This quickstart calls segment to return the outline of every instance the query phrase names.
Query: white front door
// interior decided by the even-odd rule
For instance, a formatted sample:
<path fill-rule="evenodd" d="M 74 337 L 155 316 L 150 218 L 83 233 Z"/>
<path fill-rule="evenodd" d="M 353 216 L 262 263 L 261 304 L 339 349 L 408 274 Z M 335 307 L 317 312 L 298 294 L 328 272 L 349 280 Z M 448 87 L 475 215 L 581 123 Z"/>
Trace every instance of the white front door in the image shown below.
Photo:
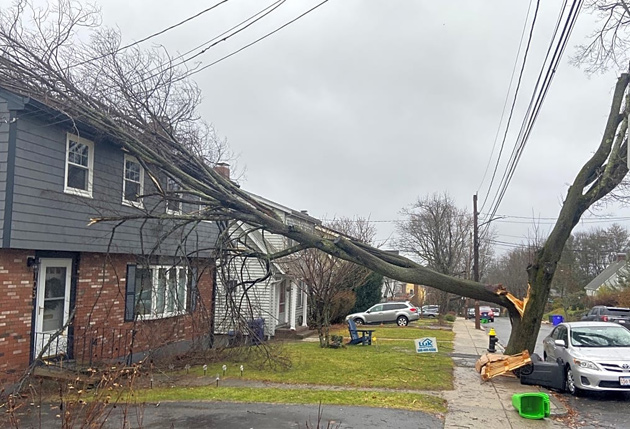
<path fill-rule="evenodd" d="M 41 258 L 39 268 L 37 283 L 37 294 L 36 298 L 34 356 L 38 357 L 42 350 L 48 346 L 41 357 L 49 357 L 67 353 L 68 344 L 67 327 L 63 328 L 68 321 L 70 306 L 70 291 L 72 264 L 72 259 Z M 53 335 L 59 331 L 59 336 L 53 339 Z"/>
<path fill-rule="evenodd" d="M 278 315 L 277 319 L 278 321 L 278 325 L 283 325 L 286 323 L 287 313 L 287 305 L 285 285 L 285 281 L 282 281 L 277 287 L 278 305 L 278 309 L 277 313 Z"/>

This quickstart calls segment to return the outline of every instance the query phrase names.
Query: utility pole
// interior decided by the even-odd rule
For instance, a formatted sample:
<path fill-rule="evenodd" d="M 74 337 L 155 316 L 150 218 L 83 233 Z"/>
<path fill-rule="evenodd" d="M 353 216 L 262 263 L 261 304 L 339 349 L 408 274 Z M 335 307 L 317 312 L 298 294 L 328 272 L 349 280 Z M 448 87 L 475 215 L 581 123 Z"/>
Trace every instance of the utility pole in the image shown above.
<path fill-rule="evenodd" d="M 473 194 L 473 211 L 474 209 L 473 218 L 473 279 L 475 282 L 479 282 L 479 237 L 478 222 L 477 199 L 477 194 Z M 481 329 L 480 322 L 479 301 L 475 299 L 475 329 Z"/>

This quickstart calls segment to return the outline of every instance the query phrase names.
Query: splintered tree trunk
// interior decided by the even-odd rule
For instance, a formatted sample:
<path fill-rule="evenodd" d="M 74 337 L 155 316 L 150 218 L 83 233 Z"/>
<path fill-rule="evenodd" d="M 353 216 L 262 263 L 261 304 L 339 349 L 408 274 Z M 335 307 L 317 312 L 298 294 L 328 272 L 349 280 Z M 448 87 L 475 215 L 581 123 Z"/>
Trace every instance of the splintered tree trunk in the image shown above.
<path fill-rule="evenodd" d="M 522 318 L 515 308 L 508 308 L 510 317 L 512 324 L 512 330 L 506 350 L 506 354 L 516 354 L 526 350 L 533 354 L 542 318 L 549 295 L 551 281 L 553 277 L 552 273 L 544 272 L 536 267 L 531 267 L 529 273 L 531 289 L 529 299 L 524 311 Z"/>

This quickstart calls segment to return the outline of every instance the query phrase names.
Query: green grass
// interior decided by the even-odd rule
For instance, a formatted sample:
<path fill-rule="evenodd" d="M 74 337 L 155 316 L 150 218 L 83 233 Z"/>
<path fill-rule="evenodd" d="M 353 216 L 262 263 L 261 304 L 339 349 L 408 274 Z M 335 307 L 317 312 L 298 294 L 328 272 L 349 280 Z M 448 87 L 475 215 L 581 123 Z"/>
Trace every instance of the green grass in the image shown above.
<path fill-rule="evenodd" d="M 224 362 L 228 368 L 226 378 L 238 378 L 240 364 L 245 367 L 243 378 L 251 380 L 295 384 L 308 384 L 373 388 L 409 389 L 418 390 L 444 390 L 452 389 L 452 361 L 448 354 L 452 349 L 453 332 L 441 330 L 427 330 L 409 327 L 405 328 L 393 327 L 376 327 L 374 335 L 378 340 L 371 346 L 348 346 L 338 349 L 320 348 L 318 342 L 291 342 L 283 345 L 283 352 L 292 362 L 291 368 L 280 371 L 262 370 L 246 362 Z M 437 337 L 439 352 L 420 354 L 415 352 L 413 340 L 426 336 Z M 222 362 L 207 366 L 209 375 L 222 374 Z M 200 366 L 191 368 L 190 373 L 202 377 L 202 370 Z"/>
<path fill-rule="evenodd" d="M 209 364 L 206 377 L 201 366 L 191 367 L 187 374 L 178 370 L 177 375 L 192 379 L 197 387 L 178 387 L 135 390 L 132 402 L 147 402 L 196 400 L 246 402 L 291 403 L 295 404 L 320 403 L 327 405 L 351 405 L 405 409 L 437 413 L 445 413 L 445 401 L 439 397 L 419 393 L 399 392 L 395 390 L 449 390 L 453 388 L 453 363 L 448 353 L 452 351 L 453 332 L 446 330 L 427 329 L 425 324 L 416 324 L 403 328 L 392 326 L 375 326 L 368 329 L 374 329 L 375 343 L 370 346 L 348 346 L 338 349 L 320 348 L 318 342 L 287 342 L 280 345 L 283 355 L 289 358 L 292 364 L 289 368 L 282 370 L 259 369 L 255 362 L 228 361 Z M 222 382 L 229 384 L 229 379 L 241 379 L 239 367 L 244 366 L 243 380 L 282 383 L 286 388 L 229 387 L 215 386 L 215 374 L 220 374 Z M 437 337 L 439 353 L 416 354 L 413 339 L 428 337 Z M 304 384 L 362 388 L 367 390 L 304 389 Z M 344 336 L 344 343 L 349 339 L 347 328 L 333 328 L 333 333 Z M 227 373 L 223 375 L 222 364 L 227 365 Z M 386 391 L 377 391 L 369 389 L 394 389 Z"/>
<path fill-rule="evenodd" d="M 204 387 L 159 389 L 136 391 L 131 402 L 145 402 L 154 403 L 171 400 L 184 401 L 209 401 L 242 402 L 282 403 L 293 404 L 312 404 L 335 405 L 364 406 L 411 410 L 432 413 L 446 413 L 446 402 L 441 398 L 432 395 L 365 391 L 345 391 L 265 388 L 264 389 L 203 386 Z"/>

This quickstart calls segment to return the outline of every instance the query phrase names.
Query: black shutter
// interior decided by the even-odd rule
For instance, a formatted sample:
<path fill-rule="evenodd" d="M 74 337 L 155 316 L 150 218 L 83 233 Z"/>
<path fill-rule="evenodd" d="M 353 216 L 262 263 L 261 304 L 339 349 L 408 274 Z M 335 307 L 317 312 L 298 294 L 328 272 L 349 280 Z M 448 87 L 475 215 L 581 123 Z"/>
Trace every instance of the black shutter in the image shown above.
<path fill-rule="evenodd" d="M 189 308 L 189 313 L 194 313 L 197 307 L 199 298 L 199 293 L 197 285 L 198 268 L 194 267 L 189 272 L 191 276 L 190 286 L 189 293 L 190 298 L 189 303 L 190 303 Z"/>
<path fill-rule="evenodd" d="M 124 321 L 133 321 L 135 317 L 135 300 L 136 278 L 136 265 L 127 265 L 126 283 L 125 306 L 125 312 Z"/>

